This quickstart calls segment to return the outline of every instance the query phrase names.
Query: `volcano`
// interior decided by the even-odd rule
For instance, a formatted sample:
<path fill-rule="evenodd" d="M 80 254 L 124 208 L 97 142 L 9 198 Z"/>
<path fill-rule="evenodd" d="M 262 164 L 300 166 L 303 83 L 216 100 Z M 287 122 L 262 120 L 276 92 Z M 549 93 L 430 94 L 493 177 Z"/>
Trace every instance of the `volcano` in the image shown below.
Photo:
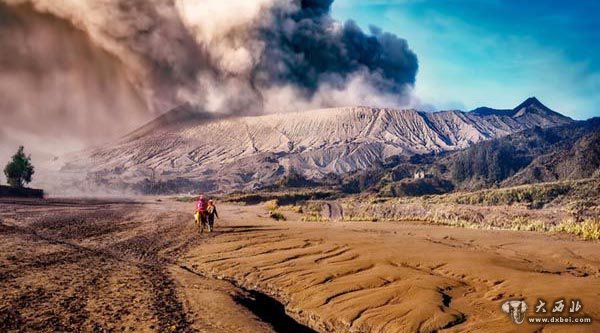
<path fill-rule="evenodd" d="M 391 158 L 459 150 L 481 141 L 504 136 L 537 126 L 549 127 L 570 123 L 571 119 L 549 109 L 534 98 L 529 98 L 514 109 L 506 110 L 479 108 L 470 112 L 456 111 L 423 112 L 411 109 L 404 110 L 366 107 L 348 107 L 247 117 L 216 118 L 189 105 L 184 105 L 165 114 L 115 143 L 88 150 L 64 167 L 62 171 L 86 173 L 88 181 L 111 187 L 126 187 L 139 192 L 176 193 L 201 190 L 210 191 L 255 190 L 275 184 L 283 177 L 292 173 L 308 180 L 320 180 L 330 175 L 339 175 L 378 167 Z"/>

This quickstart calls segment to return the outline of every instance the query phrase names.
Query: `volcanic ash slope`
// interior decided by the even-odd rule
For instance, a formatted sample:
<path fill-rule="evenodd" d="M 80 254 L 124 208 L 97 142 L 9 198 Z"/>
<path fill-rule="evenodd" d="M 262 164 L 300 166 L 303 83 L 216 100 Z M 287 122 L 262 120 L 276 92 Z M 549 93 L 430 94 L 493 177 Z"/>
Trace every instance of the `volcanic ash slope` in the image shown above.
<path fill-rule="evenodd" d="M 316 110 L 304 112 L 219 119 L 203 116 L 186 106 L 175 109 L 130 135 L 117 144 L 89 150 L 84 157 L 66 164 L 64 171 L 85 171 L 94 181 L 108 185 L 127 184 L 142 191 L 140 184 L 159 182 L 169 185 L 161 192 L 183 192 L 195 189 L 214 190 L 254 189 L 274 183 L 291 170 L 308 179 L 319 179 L 330 173 L 339 174 L 372 168 L 397 155 L 408 155 L 463 149 L 476 142 L 502 136 L 535 126 L 553 126 L 566 123 L 572 120 L 545 108 L 536 100 L 508 113 L 504 110 L 487 109 L 483 112 L 442 111 L 429 113 L 412 110 L 385 109 L 365 107 L 352 107 Z"/>

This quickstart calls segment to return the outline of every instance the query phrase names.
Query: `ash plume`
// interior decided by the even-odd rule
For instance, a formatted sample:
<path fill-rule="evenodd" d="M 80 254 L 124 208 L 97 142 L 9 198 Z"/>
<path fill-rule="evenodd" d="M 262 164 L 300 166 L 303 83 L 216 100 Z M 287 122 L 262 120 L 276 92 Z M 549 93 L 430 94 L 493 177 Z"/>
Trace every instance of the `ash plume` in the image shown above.
<path fill-rule="evenodd" d="M 5 138 L 0 141 L 0 163 L 18 144 L 26 144 L 35 158 L 43 152 L 54 156 L 91 145 L 108 142 L 130 131 L 163 112 L 182 104 L 191 104 L 202 110 L 225 115 L 244 115 L 305 110 L 326 107 L 356 105 L 399 107 L 413 104 L 411 92 L 418 67 L 417 58 L 403 39 L 374 27 L 366 34 L 352 21 L 338 22 L 329 15 L 333 0 L 248 0 L 228 1 L 204 0 L 0 0 L 0 127 Z"/>
<path fill-rule="evenodd" d="M 71 138 L 86 138 L 86 142 L 91 143 L 102 141 L 103 137 L 118 135 L 146 117 L 146 102 L 138 89 L 124 73 L 124 65 L 117 61 L 114 56 L 90 42 L 86 34 L 75 28 L 68 22 L 50 15 L 36 12 L 27 7 L 8 7 L 0 2 L 0 125 L 8 138 L 17 139 L 36 134 L 46 141 L 62 141 L 62 145 L 68 146 Z M 33 141 L 28 137 L 24 144 Z"/>
<path fill-rule="evenodd" d="M 27 6 L 35 12 L 53 16 L 84 32 L 93 44 L 114 57 L 127 81 L 144 101 L 149 112 L 159 112 L 186 102 L 201 106 L 208 111 L 235 114 L 253 114 L 352 104 L 382 104 L 396 106 L 408 104 L 417 69 L 417 59 L 404 40 L 373 27 L 368 35 L 352 22 L 340 23 L 330 16 L 331 0 L 263 0 L 251 1 L 177 0 L 91 0 L 87 1 L 67 0 L 63 1 L 43 0 L 0 0 L 15 8 Z"/>

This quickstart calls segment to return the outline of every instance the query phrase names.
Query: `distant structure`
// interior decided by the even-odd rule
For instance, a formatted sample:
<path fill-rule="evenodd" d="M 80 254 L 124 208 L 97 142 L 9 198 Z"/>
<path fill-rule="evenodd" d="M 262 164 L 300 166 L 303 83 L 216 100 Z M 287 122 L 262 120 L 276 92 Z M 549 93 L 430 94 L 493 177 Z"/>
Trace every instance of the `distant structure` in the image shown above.
<path fill-rule="evenodd" d="M 422 179 L 426 178 L 426 174 L 424 170 L 420 168 L 416 170 L 414 174 L 414 179 Z"/>

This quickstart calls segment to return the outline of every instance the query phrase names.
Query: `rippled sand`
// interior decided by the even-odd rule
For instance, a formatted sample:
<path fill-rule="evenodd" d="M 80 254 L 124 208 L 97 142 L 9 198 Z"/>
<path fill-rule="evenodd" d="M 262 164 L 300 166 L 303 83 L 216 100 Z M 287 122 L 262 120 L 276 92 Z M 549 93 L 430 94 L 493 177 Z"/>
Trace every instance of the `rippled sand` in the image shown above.
<path fill-rule="evenodd" d="M 142 199 L 137 202 L 75 201 L 0 201 L 0 331 L 28 332 L 33 331 L 238 332 L 375 332 L 533 332 L 600 332 L 600 244 L 538 233 L 476 230 L 406 223 L 378 222 L 314 223 L 296 221 L 299 217 L 286 211 L 288 222 L 270 220 L 261 206 L 219 206 L 223 221 L 218 221 L 216 232 L 200 235 L 191 218 L 192 204 Z M 536 299 L 542 298 L 550 303 L 559 298 L 582 300 L 582 315 L 593 317 L 592 325 L 514 325 L 500 309 L 502 301 L 523 297 L 529 305 L 528 315 L 532 314 Z"/>
<path fill-rule="evenodd" d="M 194 269 L 215 277 L 230 279 L 243 286 L 258 289 L 276 296 L 286 304 L 288 310 L 294 317 L 319 331 L 330 332 L 429 332 L 445 329 L 450 332 L 512 332 L 516 330 L 527 332 L 539 331 L 541 326 L 513 324 L 501 310 L 501 303 L 511 298 L 525 298 L 531 314 L 538 297 L 550 302 L 560 298 L 581 300 L 585 314 L 593 317 L 594 325 L 545 325 L 543 332 L 600 331 L 600 245 L 596 242 L 586 242 L 529 232 L 489 231 L 403 223 L 366 223 L 350 222 L 328 223 L 273 222 L 257 217 L 260 211 L 250 207 L 227 209 L 228 221 L 221 227 L 222 233 L 189 252 L 184 261 Z"/>

